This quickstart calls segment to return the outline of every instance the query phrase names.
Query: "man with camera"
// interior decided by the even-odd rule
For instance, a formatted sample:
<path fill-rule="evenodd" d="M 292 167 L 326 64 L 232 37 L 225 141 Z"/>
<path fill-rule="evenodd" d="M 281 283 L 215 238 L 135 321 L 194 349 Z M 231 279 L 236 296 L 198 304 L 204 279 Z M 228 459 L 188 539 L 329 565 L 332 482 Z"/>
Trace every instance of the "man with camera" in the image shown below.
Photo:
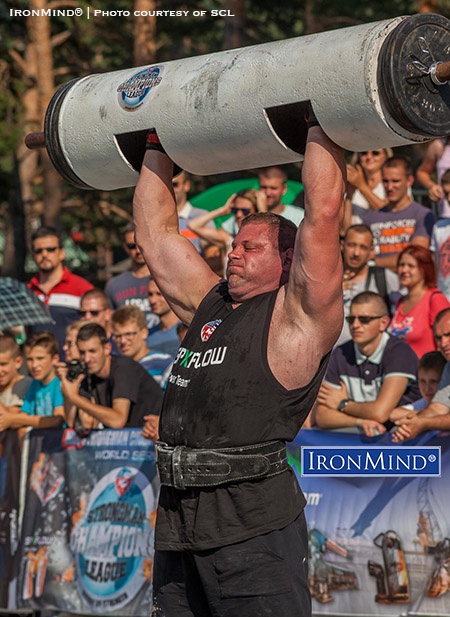
<path fill-rule="evenodd" d="M 66 419 L 69 426 L 74 427 L 77 416 L 84 428 L 143 428 L 144 424 L 152 426 L 152 431 L 148 427 L 145 436 L 149 438 L 157 437 L 157 422 L 162 402 L 163 394 L 157 383 L 140 364 L 125 356 L 111 356 L 111 347 L 104 329 L 99 324 L 89 323 L 81 328 L 77 337 L 77 345 L 79 349 L 81 361 L 79 366 L 72 362 L 69 366 L 65 364 L 60 364 L 58 370 L 63 395 Z"/>

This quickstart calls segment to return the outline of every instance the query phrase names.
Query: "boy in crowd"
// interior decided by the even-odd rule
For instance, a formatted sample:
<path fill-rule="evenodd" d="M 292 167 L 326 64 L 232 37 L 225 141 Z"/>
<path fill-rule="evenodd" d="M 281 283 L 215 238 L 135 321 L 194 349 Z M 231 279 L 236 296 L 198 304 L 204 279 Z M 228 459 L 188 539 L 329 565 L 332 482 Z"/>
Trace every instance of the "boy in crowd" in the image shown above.
<path fill-rule="evenodd" d="M 410 404 L 394 409 L 390 416 L 390 420 L 394 422 L 406 416 L 411 410 L 418 412 L 426 408 L 431 402 L 438 389 L 442 374 L 446 361 L 443 355 L 438 351 L 433 351 L 424 354 L 419 360 L 418 369 L 418 386 L 422 398 Z"/>
<path fill-rule="evenodd" d="M 63 397 L 61 391 L 60 383 L 55 372 L 55 367 L 59 360 L 58 347 L 58 342 L 54 335 L 48 332 L 40 332 L 31 336 L 25 343 L 26 360 L 29 371 L 33 379 L 27 392 L 20 411 L 10 412 L 11 428 L 30 426 L 36 428 L 57 428 L 63 425 L 64 419 Z"/>
<path fill-rule="evenodd" d="M 20 353 L 20 349 L 13 335 L 6 333 L 0 336 L 0 431 L 10 428 L 13 423 L 12 419 L 13 413 L 19 412 L 26 394 L 31 382 L 31 378 L 20 375 L 19 370 L 23 363 L 23 359 Z"/>
<path fill-rule="evenodd" d="M 115 310 L 112 316 L 112 337 L 116 344 L 121 354 L 127 356 L 140 363 L 162 388 L 165 389 L 172 365 L 173 361 L 173 357 L 166 353 L 155 350 L 150 350 L 147 346 L 148 329 L 146 323 L 146 317 L 143 311 L 138 307 L 134 305 L 125 305 Z"/>

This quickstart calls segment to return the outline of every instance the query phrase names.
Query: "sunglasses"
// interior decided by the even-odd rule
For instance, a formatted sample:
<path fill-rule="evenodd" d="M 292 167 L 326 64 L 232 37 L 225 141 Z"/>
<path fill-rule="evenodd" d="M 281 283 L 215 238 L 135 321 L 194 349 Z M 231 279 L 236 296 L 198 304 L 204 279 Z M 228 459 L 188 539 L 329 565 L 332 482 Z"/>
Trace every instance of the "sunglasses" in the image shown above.
<path fill-rule="evenodd" d="M 377 157 L 382 155 L 384 151 L 380 150 L 373 150 L 371 151 L 365 151 L 360 153 L 360 156 L 367 156 L 368 154 L 372 154 L 372 156 Z"/>
<path fill-rule="evenodd" d="M 93 317 L 97 317 L 101 314 L 100 313 L 108 309 L 104 308 L 103 309 L 97 310 L 80 310 L 79 313 L 82 318 L 87 317 L 85 316 L 90 315 Z"/>
<path fill-rule="evenodd" d="M 53 247 L 49 247 L 39 248 L 33 249 L 33 253 L 37 255 L 39 255 L 43 253 L 45 251 L 49 253 L 53 253 L 58 250 L 59 250 L 60 247 L 54 246 Z"/>
<path fill-rule="evenodd" d="M 349 315 L 351 316 L 346 316 L 345 319 L 346 320 L 348 324 L 352 325 L 355 321 L 357 319 L 359 320 L 360 324 L 365 325 L 369 324 L 372 320 L 379 319 L 385 316 L 386 315 L 376 316 L 359 316 Z"/>
<path fill-rule="evenodd" d="M 137 247 L 136 243 L 126 243 L 126 247 L 130 250 L 135 250 Z"/>
<path fill-rule="evenodd" d="M 251 209 L 249 208 L 241 208 L 233 207 L 232 206 L 231 211 L 233 214 L 237 214 L 238 212 L 242 212 L 243 215 L 246 216 L 250 214 L 251 213 Z"/>

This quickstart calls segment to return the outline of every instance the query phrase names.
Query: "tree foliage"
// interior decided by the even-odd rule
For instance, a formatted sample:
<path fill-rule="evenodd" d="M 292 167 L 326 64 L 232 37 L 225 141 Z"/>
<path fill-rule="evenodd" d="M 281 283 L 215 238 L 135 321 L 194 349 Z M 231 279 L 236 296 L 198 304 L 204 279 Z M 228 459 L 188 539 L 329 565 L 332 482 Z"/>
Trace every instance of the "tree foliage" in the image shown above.
<path fill-rule="evenodd" d="M 23 140 L 26 131 L 42 129 L 43 111 L 39 107 L 43 100 L 47 104 L 43 91 L 58 87 L 69 80 L 94 73 L 117 70 L 132 66 L 215 52 L 227 48 L 256 44 L 413 13 L 419 9 L 434 10 L 447 14 L 450 10 L 450 0 L 373 0 L 369 3 L 358 0 L 305 0 L 299 3 L 286 0 L 207 0 L 133 0 L 95 0 L 95 9 L 105 11 L 104 15 L 86 20 L 88 4 L 85 0 L 4 0 L 0 5 L 0 208 L 11 200 L 11 191 L 21 193 L 29 228 L 46 219 L 50 191 L 57 203 L 51 209 L 61 209 L 61 221 L 66 228 L 79 230 L 89 249 L 105 238 L 113 245 L 119 243 L 117 232 L 131 210 L 131 189 L 105 195 L 97 191 L 83 192 L 63 183 L 61 193 L 48 182 L 49 170 L 44 156 L 25 152 Z M 44 72 L 43 65 L 33 66 L 34 61 L 43 63 L 44 59 L 33 37 L 40 36 L 28 19 L 44 19 L 40 17 L 29 18 L 13 16 L 12 9 L 28 9 L 36 3 L 49 8 L 83 8 L 84 17 L 53 16 L 48 20 L 51 54 Z M 150 10 L 167 10 L 188 11 L 188 17 L 111 18 L 106 12 L 113 10 L 132 11 L 133 6 Z M 220 17 L 211 17 L 211 10 L 225 9 L 230 14 Z M 194 11 L 207 11 L 203 17 L 194 17 Z M 208 181 L 202 180 L 197 186 L 204 188 Z M 18 190 L 18 177 L 22 186 Z"/>

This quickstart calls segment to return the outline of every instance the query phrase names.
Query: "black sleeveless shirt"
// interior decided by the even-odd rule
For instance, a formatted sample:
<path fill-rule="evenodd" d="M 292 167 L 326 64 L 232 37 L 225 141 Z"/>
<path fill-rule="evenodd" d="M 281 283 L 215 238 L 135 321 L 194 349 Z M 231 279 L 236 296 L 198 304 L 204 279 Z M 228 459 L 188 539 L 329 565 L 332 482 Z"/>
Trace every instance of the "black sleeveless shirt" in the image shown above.
<path fill-rule="evenodd" d="M 166 391 L 160 423 L 161 440 L 173 446 L 184 445 L 194 448 L 219 448 L 255 444 L 275 440 L 293 440 L 309 412 L 324 376 L 328 357 L 322 361 L 317 373 L 307 386 L 291 390 L 284 388 L 273 375 L 268 365 L 267 350 L 269 327 L 278 290 L 255 296 L 233 309 L 227 283 L 223 281 L 213 288 L 200 304 L 176 357 Z M 177 550 L 185 548 L 200 550 L 231 544 L 284 527 L 294 520 L 304 507 L 305 500 L 293 473 L 289 470 L 276 476 L 255 481 L 243 482 L 214 488 L 181 490 L 162 486 L 157 518 L 156 547 L 160 550 Z"/>

